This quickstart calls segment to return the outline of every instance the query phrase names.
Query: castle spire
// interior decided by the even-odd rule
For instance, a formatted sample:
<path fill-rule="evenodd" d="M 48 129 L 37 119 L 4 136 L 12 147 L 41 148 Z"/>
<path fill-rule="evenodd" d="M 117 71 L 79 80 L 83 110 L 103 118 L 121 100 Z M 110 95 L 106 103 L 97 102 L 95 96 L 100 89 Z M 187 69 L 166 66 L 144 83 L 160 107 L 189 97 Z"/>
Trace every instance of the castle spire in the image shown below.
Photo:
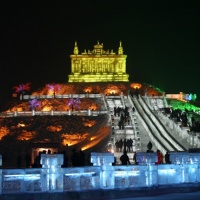
<path fill-rule="evenodd" d="M 120 40 L 120 45 L 118 51 L 118 55 L 123 55 L 123 51 L 122 42 Z"/>
<path fill-rule="evenodd" d="M 74 52 L 73 50 L 74 55 L 78 55 L 79 51 L 78 49 L 77 42 L 75 40 Z"/>

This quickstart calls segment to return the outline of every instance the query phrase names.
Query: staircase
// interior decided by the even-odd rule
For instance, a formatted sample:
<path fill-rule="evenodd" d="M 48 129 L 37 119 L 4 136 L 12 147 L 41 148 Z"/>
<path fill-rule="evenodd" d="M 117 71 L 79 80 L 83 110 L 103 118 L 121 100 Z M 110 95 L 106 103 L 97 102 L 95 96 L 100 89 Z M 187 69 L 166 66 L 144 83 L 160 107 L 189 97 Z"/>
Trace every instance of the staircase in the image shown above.
<path fill-rule="evenodd" d="M 122 148 L 118 149 L 116 146 L 116 142 L 122 140 L 122 141 L 132 139 L 133 142 L 129 152 L 127 147 L 126 149 L 128 157 L 129 156 L 131 164 L 135 163 L 133 161 L 134 152 L 142 151 L 141 150 L 141 139 L 138 125 L 136 113 L 134 112 L 133 112 L 132 108 L 127 99 L 127 97 L 121 96 L 115 96 L 115 98 L 108 96 L 105 99 L 110 115 L 112 130 L 110 141 L 108 143 L 109 150 L 114 153 L 114 154 L 116 158 L 116 163 L 118 164 L 122 163 L 120 161 L 120 157 L 123 153 L 124 149 L 124 144 Z M 125 114 L 124 111 L 125 107 L 128 107 L 129 118 L 128 116 L 129 121 L 124 122 L 124 126 L 121 127 L 119 126 L 120 116 Z M 120 112 L 115 113 L 113 109 L 120 110 Z"/>

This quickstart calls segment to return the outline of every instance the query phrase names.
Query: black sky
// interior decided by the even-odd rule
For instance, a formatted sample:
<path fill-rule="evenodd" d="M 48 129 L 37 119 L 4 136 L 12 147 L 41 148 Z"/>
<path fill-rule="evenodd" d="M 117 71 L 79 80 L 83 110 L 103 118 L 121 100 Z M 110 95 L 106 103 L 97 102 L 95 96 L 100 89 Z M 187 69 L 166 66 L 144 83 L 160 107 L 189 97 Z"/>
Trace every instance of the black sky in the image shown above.
<path fill-rule="evenodd" d="M 0 98 L 9 95 L 13 92 L 12 87 L 24 83 L 31 82 L 32 90 L 42 87 L 47 83 L 55 82 L 60 83 L 67 83 L 70 70 L 70 54 L 72 54 L 75 40 L 78 42 L 79 51 L 82 52 L 86 49 L 92 50 L 97 41 L 104 44 L 104 50 L 111 49 L 117 52 L 120 39 L 123 43 L 124 53 L 128 55 L 127 60 L 127 71 L 130 75 L 130 81 L 151 83 L 169 93 L 178 93 L 181 91 L 185 93 L 196 93 L 199 100 L 200 98 L 199 70 L 200 62 L 200 0 L 195 0 L 107 0 L 38 0 L 1 0 L 0 5 L 0 39 L 1 43 L 0 62 L 1 69 L 0 90 Z"/>

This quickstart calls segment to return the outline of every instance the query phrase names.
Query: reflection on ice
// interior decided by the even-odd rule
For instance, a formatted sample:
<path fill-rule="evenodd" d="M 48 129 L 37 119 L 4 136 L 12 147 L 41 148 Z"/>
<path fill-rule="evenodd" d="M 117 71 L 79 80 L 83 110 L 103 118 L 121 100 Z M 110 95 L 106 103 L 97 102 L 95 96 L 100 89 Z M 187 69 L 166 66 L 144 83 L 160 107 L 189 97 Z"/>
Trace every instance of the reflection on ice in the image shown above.
<path fill-rule="evenodd" d="M 40 175 L 41 174 L 34 174 L 32 175 L 4 175 L 4 179 L 5 181 L 9 181 L 14 180 L 12 181 L 22 179 L 26 181 L 30 181 L 39 180 L 41 178 Z"/>
<path fill-rule="evenodd" d="M 77 173 L 79 174 L 75 173 L 77 174 L 73 173 L 63 174 L 66 176 L 75 176 L 80 175 L 78 176 L 85 175 L 95 175 L 95 172 L 85 172 L 87 173 L 83 172 L 84 173 Z"/>

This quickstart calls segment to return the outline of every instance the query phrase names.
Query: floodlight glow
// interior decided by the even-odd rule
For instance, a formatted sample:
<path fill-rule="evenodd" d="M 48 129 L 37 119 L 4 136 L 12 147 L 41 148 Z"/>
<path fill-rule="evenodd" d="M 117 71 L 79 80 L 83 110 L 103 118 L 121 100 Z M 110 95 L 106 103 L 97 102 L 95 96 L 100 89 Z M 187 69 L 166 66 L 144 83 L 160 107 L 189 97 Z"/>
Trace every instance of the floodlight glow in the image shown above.
<path fill-rule="evenodd" d="M 27 174 L 23 175 L 25 174 L 18 174 L 14 175 L 4 175 L 4 179 L 7 181 L 16 180 L 22 179 L 27 180 L 31 180 L 31 181 L 35 180 L 39 180 L 41 178 L 40 174 L 31 174 L 25 175 Z"/>

